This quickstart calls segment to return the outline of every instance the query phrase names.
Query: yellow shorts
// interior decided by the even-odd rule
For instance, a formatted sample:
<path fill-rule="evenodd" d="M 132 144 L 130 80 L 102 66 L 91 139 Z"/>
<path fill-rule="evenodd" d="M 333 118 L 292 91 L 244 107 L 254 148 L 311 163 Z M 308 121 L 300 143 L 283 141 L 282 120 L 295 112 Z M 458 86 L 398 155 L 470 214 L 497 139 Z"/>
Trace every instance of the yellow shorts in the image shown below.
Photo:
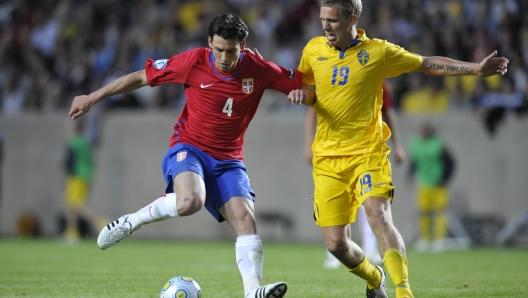
<path fill-rule="evenodd" d="M 391 177 L 391 165 L 388 159 L 389 148 L 385 146 L 378 151 L 350 156 L 317 156 L 313 158 L 313 176 L 315 189 L 314 194 L 314 213 L 316 224 L 322 227 L 344 225 L 355 222 L 358 209 L 367 198 L 375 196 L 388 198 L 392 203 L 393 188 Z"/>
<path fill-rule="evenodd" d="M 89 182 L 74 176 L 69 176 L 66 181 L 65 194 L 66 201 L 68 206 L 72 208 L 78 207 L 84 204 L 88 198 L 89 188 Z"/>
<path fill-rule="evenodd" d="M 420 212 L 439 211 L 444 210 L 448 204 L 448 191 L 446 187 L 420 187 L 418 191 L 418 208 Z"/>

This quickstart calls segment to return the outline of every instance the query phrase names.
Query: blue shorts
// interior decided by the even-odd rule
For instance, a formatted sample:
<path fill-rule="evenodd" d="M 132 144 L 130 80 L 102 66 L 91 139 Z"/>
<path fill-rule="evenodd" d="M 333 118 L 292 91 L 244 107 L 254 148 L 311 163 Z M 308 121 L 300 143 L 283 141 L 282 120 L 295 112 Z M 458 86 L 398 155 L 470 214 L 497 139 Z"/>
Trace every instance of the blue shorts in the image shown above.
<path fill-rule="evenodd" d="M 191 145 L 185 144 L 177 144 L 169 149 L 165 155 L 162 162 L 162 167 L 164 178 L 167 184 L 166 193 L 170 193 L 174 192 L 173 183 L 173 179 L 180 173 L 188 171 L 194 172 L 200 175 L 205 182 L 206 196 L 205 207 L 220 223 L 225 220 L 219 212 L 220 208 L 232 197 L 244 197 L 254 202 L 254 192 L 251 188 L 245 165 L 239 160 L 217 160 L 201 150 Z"/>

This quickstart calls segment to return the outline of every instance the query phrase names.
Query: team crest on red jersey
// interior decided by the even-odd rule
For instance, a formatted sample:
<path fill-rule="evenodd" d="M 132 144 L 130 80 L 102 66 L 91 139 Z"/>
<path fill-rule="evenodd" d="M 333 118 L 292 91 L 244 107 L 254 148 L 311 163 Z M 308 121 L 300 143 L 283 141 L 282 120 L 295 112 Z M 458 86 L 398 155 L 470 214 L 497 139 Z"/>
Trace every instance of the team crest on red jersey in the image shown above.
<path fill-rule="evenodd" d="M 179 162 L 183 161 L 186 157 L 187 153 L 186 151 L 184 152 L 179 152 L 177 155 L 176 161 Z"/>
<path fill-rule="evenodd" d="M 243 91 L 245 94 L 249 94 L 253 92 L 254 88 L 254 82 L 253 78 L 245 78 L 247 79 L 242 79 L 242 87 Z"/>

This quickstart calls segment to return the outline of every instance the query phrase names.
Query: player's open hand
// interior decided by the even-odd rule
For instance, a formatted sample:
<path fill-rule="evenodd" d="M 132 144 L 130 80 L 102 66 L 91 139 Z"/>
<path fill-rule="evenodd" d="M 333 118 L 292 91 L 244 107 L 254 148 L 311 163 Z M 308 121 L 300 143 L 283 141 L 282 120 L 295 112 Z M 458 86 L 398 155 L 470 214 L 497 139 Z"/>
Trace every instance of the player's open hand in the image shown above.
<path fill-rule="evenodd" d="M 311 144 L 310 144 L 305 147 L 304 154 L 305 159 L 311 166 L 312 164 L 313 156 L 313 152 L 311 146 Z"/>
<path fill-rule="evenodd" d="M 252 50 L 248 48 L 244 48 L 243 50 L 242 48 L 242 51 L 247 52 L 261 59 L 263 59 L 262 55 L 261 55 L 257 49 L 258 48 L 254 48 L 253 52 Z"/>
<path fill-rule="evenodd" d="M 509 61 L 507 58 L 501 57 L 497 57 L 497 51 L 495 51 L 482 60 L 479 64 L 479 69 L 476 74 L 481 77 L 486 77 L 497 74 L 503 75 L 506 74 Z"/>
<path fill-rule="evenodd" d="M 69 114 L 70 117 L 75 120 L 77 118 L 87 113 L 90 109 L 92 105 L 88 95 L 82 95 L 80 96 L 76 96 L 73 100 L 71 108 Z"/>
<path fill-rule="evenodd" d="M 397 164 L 401 164 L 402 163 L 406 160 L 407 156 L 405 150 L 400 146 L 394 146 L 394 153 L 395 161 Z"/>

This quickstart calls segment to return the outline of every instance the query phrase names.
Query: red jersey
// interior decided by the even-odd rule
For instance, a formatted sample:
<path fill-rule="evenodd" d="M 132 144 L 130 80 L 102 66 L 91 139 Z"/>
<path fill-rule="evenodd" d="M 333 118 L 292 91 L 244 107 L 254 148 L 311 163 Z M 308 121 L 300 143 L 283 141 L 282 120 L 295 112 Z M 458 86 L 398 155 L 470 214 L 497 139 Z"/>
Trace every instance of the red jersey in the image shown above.
<path fill-rule="evenodd" d="M 383 93 L 383 101 L 382 110 L 387 110 L 391 108 L 392 106 L 392 97 L 388 88 L 387 84 L 384 82 L 382 87 Z"/>
<path fill-rule="evenodd" d="M 147 78 L 150 87 L 170 83 L 184 84 L 184 91 L 187 99 L 181 114 L 174 126 L 174 133 L 170 142 L 170 147 L 180 143 L 190 144 L 202 150 L 213 157 L 220 160 L 233 159 L 243 160 L 243 149 L 244 135 L 250 122 L 254 116 L 265 89 L 273 89 L 286 94 L 293 90 L 302 88 L 302 73 L 296 70 L 285 69 L 269 61 L 241 51 L 237 67 L 230 73 L 224 73 L 217 69 L 214 63 L 214 58 L 211 48 L 198 48 L 174 56 L 169 59 L 155 60 L 147 60 L 145 66 Z"/>

